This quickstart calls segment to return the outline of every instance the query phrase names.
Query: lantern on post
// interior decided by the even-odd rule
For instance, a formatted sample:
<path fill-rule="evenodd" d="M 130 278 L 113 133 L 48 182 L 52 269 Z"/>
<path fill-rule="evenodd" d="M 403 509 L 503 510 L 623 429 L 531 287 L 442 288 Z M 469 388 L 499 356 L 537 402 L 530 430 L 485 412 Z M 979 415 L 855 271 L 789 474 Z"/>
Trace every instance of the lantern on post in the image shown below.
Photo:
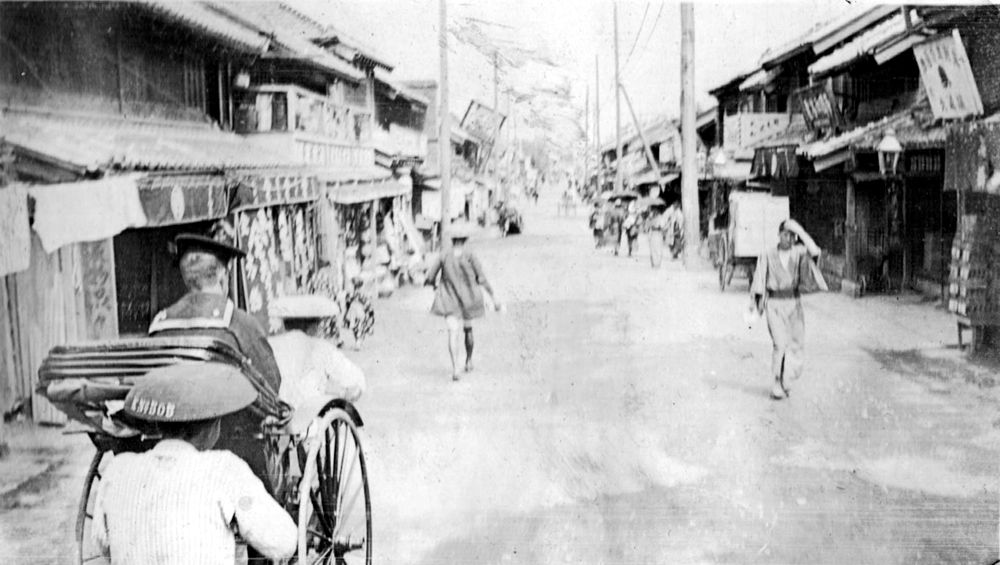
<path fill-rule="evenodd" d="M 880 173 L 884 176 L 895 176 L 897 173 L 898 164 L 903 149 L 899 141 L 896 137 L 894 129 L 890 128 L 885 133 L 877 148 L 878 160 Z"/>

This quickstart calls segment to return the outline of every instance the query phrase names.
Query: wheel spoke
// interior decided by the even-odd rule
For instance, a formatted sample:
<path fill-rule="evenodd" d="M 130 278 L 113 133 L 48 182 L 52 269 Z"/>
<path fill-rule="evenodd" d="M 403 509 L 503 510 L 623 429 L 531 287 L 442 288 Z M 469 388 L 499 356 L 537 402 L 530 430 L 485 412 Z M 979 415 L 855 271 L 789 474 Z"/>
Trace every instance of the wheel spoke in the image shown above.
<path fill-rule="evenodd" d="M 331 544 L 333 543 L 333 539 L 330 537 L 312 528 L 308 528 L 308 532 L 318 537 Z"/>
<path fill-rule="evenodd" d="M 347 471 L 341 483 L 340 495 L 337 501 L 338 511 L 338 515 L 342 515 L 339 510 L 342 508 L 343 497 L 344 493 L 344 487 L 350 488 L 351 480 L 353 477 L 353 472 L 357 465 L 355 464 L 356 458 L 352 456 L 350 460 L 350 465 L 347 469 Z M 354 453 L 357 453 L 356 443 L 352 441 L 352 445 L 355 445 Z"/>
<path fill-rule="evenodd" d="M 334 524 L 333 537 L 336 539 L 339 532 L 341 531 L 345 521 L 344 517 L 353 515 L 353 510 L 359 494 L 363 492 L 363 488 L 355 489 L 347 505 L 342 508 L 340 519 Z"/>
<path fill-rule="evenodd" d="M 310 496 L 313 508 L 313 513 L 317 518 L 322 528 L 327 531 L 332 533 L 333 528 L 333 524 L 329 522 L 328 518 L 325 513 L 322 506 L 320 493 L 317 491 L 310 490 Z"/>
<path fill-rule="evenodd" d="M 99 554 L 98 555 L 94 555 L 83 559 L 82 562 L 85 563 L 96 560 L 101 559 L 105 556 Z"/>

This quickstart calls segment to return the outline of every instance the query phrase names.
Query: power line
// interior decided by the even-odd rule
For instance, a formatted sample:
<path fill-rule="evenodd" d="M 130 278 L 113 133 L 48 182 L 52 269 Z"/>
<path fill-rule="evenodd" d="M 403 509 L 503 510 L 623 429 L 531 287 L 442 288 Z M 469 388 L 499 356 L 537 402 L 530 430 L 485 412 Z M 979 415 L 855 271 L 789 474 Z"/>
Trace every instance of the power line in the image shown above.
<path fill-rule="evenodd" d="M 628 65 L 635 50 L 635 48 L 641 35 L 649 10 L 650 4 L 651 3 L 647 2 L 645 8 L 643 16 L 638 30 L 634 39 L 633 43 L 627 56 L 626 57 L 626 61 L 622 67 L 623 71 Z"/>
<path fill-rule="evenodd" d="M 649 43 L 654 35 L 663 12 L 665 6 L 665 2 L 661 1 L 661 5 L 649 34 L 648 34 L 642 50 L 640 52 L 645 52 L 648 47 Z M 621 72 L 624 76 L 625 71 Z"/>

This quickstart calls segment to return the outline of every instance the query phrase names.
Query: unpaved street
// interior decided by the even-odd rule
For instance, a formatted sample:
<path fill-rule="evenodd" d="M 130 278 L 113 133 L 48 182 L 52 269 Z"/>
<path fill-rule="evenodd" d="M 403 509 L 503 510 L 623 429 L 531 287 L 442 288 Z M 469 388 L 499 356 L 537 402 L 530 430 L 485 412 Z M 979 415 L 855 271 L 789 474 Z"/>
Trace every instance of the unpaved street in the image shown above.
<path fill-rule="evenodd" d="M 404 564 L 485 563 L 988 563 L 998 555 L 997 466 L 1000 444 L 996 399 L 986 370 L 967 364 L 954 349 L 954 324 L 948 314 L 910 297 L 849 298 L 834 294 L 806 298 L 807 371 L 786 402 L 768 400 L 769 337 L 763 324 L 748 329 L 741 313 L 747 301 L 743 279 L 724 294 L 718 291 L 714 272 L 687 273 L 675 262 L 651 271 L 644 247 L 634 260 L 592 248 L 584 217 L 556 217 L 554 201 L 543 200 L 527 214 L 527 234 L 502 240 L 485 237 L 472 242 L 509 309 L 477 324 L 477 369 L 457 384 L 450 379 L 443 322 L 429 314 L 432 290 L 407 288 L 378 303 L 376 333 L 361 353 L 348 352 L 367 372 L 369 389 L 359 406 L 364 418 L 373 497 L 376 563 Z M 39 483 L 4 495 L 0 527 L 0 561 L 7 563 L 66 563 L 71 545 L 73 510 L 88 451 L 81 438 L 69 438 L 36 456 L 40 464 L 54 465 Z"/>

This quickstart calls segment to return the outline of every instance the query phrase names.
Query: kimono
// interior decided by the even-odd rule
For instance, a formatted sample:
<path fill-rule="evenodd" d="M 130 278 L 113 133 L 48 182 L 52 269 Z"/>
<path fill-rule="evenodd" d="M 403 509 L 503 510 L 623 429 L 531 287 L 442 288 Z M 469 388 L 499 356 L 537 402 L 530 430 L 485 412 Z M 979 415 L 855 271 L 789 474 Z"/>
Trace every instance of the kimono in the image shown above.
<path fill-rule="evenodd" d="M 484 297 L 480 286 L 490 288 L 478 258 L 468 251 L 458 256 L 451 252 L 436 260 L 428 270 L 428 279 L 436 282 L 435 298 L 431 310 L 433 314 L 444 317 L 460 317 L 467 322 L 485 315 Z"/>
<path fill-rule="evenodd" d="M 649 229 L 648 233 L 650 244 L 650 258 L 651 264 L 654 269 L 660 268 L 666 243 L 666 232 L 668 228 L 668 221 L 665 214 L 660 213 L 654 216 L 650 221 L 648 225 Z"/>
<path fill-rule="evenodd" d="M 782 262 L 776 247 L 758 258 L 750 294 L 762 297 L 769 331 L 773 342 L 772 359 L 772 374 L 783 387 L 786 379 L 796 379 L 801 376 L 803 365 L 804 333 L 804 317 L 800 297 L 802 293 L 821 289 L 825 290 L 825 284 L 805 246 L 797 245 L 790 247 L 787 264 Z"/>

